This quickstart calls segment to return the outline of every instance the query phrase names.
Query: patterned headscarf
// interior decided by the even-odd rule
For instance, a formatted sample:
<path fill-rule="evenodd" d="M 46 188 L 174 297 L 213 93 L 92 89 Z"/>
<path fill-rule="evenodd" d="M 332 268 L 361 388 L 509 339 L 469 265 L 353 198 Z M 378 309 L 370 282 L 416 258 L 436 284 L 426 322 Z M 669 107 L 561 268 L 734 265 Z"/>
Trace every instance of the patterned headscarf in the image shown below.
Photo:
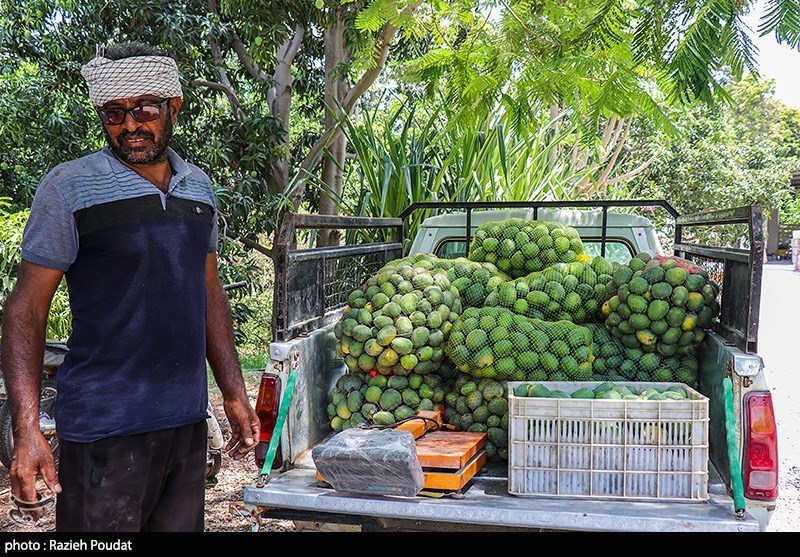
<path fill-rule="evenodd" d="M 136 56 L 114 60 L 98 55 L 81 68 L 81 73 L 88 83 L 90 100 L 94 106 L 101 106 L 112 100 L 136 97 L 144 95 L 152 95 L 164 98 L 183 97 L 177 65 L 174 59 L 164 56 Z"/>

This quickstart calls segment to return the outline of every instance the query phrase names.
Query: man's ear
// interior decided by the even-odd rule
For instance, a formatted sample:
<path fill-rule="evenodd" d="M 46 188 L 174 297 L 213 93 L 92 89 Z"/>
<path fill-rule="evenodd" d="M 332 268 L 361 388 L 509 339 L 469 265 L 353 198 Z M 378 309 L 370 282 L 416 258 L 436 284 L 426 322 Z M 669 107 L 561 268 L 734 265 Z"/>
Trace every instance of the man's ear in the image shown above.
<path fill-rule="evenodd" d="M 171 97 L 169 103 L 171 108 L 171 112 L 172 124 L 175 125 L 177 121 L 178 114 L 182 106 L 182 97 Z"/>

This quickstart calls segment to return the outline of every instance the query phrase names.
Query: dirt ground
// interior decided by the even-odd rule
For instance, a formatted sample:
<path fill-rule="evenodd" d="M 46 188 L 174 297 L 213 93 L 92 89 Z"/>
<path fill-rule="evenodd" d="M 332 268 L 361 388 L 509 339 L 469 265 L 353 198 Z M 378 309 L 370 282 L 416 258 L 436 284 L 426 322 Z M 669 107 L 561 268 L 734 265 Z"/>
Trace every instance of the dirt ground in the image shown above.
<path fill-rule="evenodd" d="M 240 510 L 244 488 L 256 479 L 257 469 L 252 453 L 244 459 L 236 461 L 223 454 L 222 468 L 217 477 L 217 484 L 206 488 L 205 532 L 250 532 L 254 523 L 252 519 Z M 55 528 L 54 511 L 50 512 L 36 523 L 18 524 L 13 521 L 8 514 L 12 507 L 10 500 L 10 483 L 8 471 L 0 464 L 0 532 L 53 532 Z M 222 408 L 222 399 L 218 390 L 212 385 L 210 392 L 210 399 L 220 421 L 225 439 L 228 440 L 230 429 Z M 294 525 L 291 521 L 261 520 L 259 531 L 278 531 L 285 532 L 294 530 Z M 259 374 L 251 372 L 244 375 L 253 405 L 257 394 Z"/>

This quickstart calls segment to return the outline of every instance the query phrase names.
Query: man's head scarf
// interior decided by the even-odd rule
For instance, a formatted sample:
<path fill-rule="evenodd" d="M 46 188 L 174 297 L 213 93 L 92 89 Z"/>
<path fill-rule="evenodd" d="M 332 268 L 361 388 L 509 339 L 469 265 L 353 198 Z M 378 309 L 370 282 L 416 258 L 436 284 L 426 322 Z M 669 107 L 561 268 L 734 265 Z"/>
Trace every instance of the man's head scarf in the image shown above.
<path fill-rule="evenodd" d="M 183 97 L 177 65 L 174 59 L 166 56 L 136 56 L 114 60 L 98 55 L 81 68 L 81 73 L 89 85 L 89 96 L 93 105 L 99 107 L 110 101 L 147 95 L 151 95 L 163 98 Z"/>

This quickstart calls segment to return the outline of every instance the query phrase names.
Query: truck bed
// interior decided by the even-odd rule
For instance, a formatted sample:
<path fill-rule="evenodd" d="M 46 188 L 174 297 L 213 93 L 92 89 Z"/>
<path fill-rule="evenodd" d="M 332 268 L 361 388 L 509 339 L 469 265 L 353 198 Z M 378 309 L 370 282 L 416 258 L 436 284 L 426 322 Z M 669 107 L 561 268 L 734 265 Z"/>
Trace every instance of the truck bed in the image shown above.
<path fill-rule="evenodd" d="M 296 228 L 400 228 L 398 238 L 402 238 L 402 220 L 293 215 L 282 224 L 276 266 L 275 341 L 270 346 L 268 371 L 279 376 L 285 384 L 290 369 L 297 371 L 297 381 L 281 439 L 283 463 L 290 470 L 273 474 L 267 485 L 250 485 L 244 489 L 244 503 L 255 516 L 321 523 L 358 525 L 364 530 L 518 530 L 727 532 L 764 530 L 775 502 L 747 500 L 746 511 L 738 515 L 725 485 L 731 483 L 728 433 L 725 423 L 723 380 L 728 376 L 732 380 L 739 450 L 742 442 L 742 399 L 749 390 L 767 390 L 761 358 L 757 354 L 758 315 L 763 247 L 760 208 L 755 206 L 681 216 L 664 202 L 660 202 L 675 219 L 675 254 L 705 267 L 723 284 L 721 319 L 713 332 L 708 332 L 699 356 L 698 390 L 709 399 L 709 500 L 684 502 L 514 496 L 508 493 L 507 464 L 487 464 L 461 492 L 441 497 L 416 496 L 411 498 L 340 493 L 317 481 L 309 452 L 331 433 L 327 409 L 329 391 L 347 368 L 336 352 L 332 328 L 347 301 L 345 294 L 363 283 L 365 277 L 402 252 L 400 241 L 301 250 L 290 249 Z M 690 243 L 683 235 L 684 227 L 747 224 L 749 248 L 726 248 Z M 604 246 L 607 236 L 608 207 L 651 204 L 645 201 L 597 202 L 601 210 L 601 236 Z M 471 232 L 471 210 L 491 207 L 485 204 L 467 204 L 464 229 Z M 533 218 L 547 202 L 510 204 L 516 207 L 534 206 Z M 437 207 L 454 209 L 456 205 L 435 203 Z M 595 202 L 584 202 L 581 207 L 594 207 Z M 461 231 L 451 237 L 464 240 Z"/>
<path fill-rule="evenodd" d="M 732 499 L 726 494 L 724 484 L 709 462 L 709 500 L 702 502 L 670 502 L 570 499 L 513 496 L 507 492 L 507 464 L 488 464 L 459 494 L 437 498 L 422 496 L 412 497 L 370 496 L 336 491 L 317 481 L 313 467 L 300 467 L 281 473 L 274 473 L 266 486 L 249 485 L 244 491 L 244 504 L 264 510 L 262 516 L 306 521 L 360 524 L 365 528 L 457 530 L 512 530 L 517 529 L 591 531 L 754 532 L 759 530 L 759 523 L 747 513 L 742 520 L 735 518 Z M 281 509 L 278 514 L 271 513 L 269 509 Z"/>
<path fill-rule="evenodd" d="M 299 372 L 286 428 L 282 437 L 283 456 L 293 465 L 290 470 L 280 473 L 275 470 L 266 486 L 249 485 L 244 491 L 244 504 L 253 508 L 258 507 L 264 517 L 320 522 L 360 524 L 365 528 L 488 530 L 528 529 L 602 531 L 759 531 L 759 521 L 747 512 L 742 520 L 735 517 L 733 500 L 726 491 L 725 482 L 711 461 L 725 446 L 722 442 L 713 443 L 709 465 L 708 501 L 702 502 L 606 500 L 579 498 L 518 497 L 507 493 L 507 463 L 488 463 L 462 492 L 463 498 L 450 496 L 438 498 L 424 497 L 405 498 L 338 493 L 329 487 L 322 487 L 316 479 L 311 453 L 313 447 L 331 434 L 326 412 L 327 394 L 336 380 L 346 369 L 334 351 L 335 340 L 330 325 L 284 343 L 270 345 L 271 369 L 285 380 L 289 367 L 295 367 Z M 703 360 L 706 380 L 720 384 L 721 376 L 729 366 L 734 369 L 756 363 L 755 357 L 741 354 L 713 334 L 709 334 L 707 344 L 710 348 Z M 712 442 L 725 433 L 717 404 L 719 398 L 711 391 Z M 717 462 L 728 463 L 718 455 Z"/>

